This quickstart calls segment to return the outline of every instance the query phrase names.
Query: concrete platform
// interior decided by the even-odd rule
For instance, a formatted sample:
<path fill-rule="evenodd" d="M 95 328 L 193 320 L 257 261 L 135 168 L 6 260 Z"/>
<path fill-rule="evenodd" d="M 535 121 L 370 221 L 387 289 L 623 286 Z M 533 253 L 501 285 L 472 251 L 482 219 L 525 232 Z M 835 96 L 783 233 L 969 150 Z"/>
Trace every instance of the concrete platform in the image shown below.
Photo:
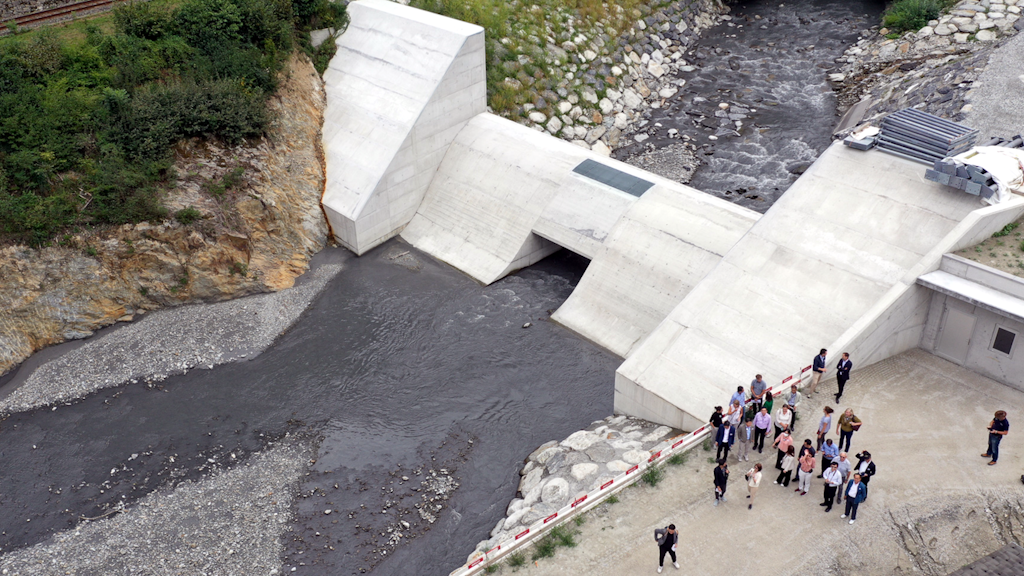
<path fill-rule="evenodd" d="M 851 353 L 855 365 L 868 364 L 917 346 L 927 317 L 929 290 L 916 284 L 917 277 L 938 268 L 942 254 L 983 239 L 1024 212 L 1024 199 L 1017 197 L 996 206 L 984 208 L 975 197 L 924 180 L 922 165 L 876 151 L 857 152 L 835 142 L 700 282 L 617 371 L 615 411 L 690 430 L 702 425 L 714 406 L 725 402 L 738 384 L 747 384 L 757 372 L 774 385 L 808 365 L 821 347 Z"/>
<path fill-rule="evenodd" d="M 449 144 L 470 118 L 486 110 L 486 82 L 483 28 L 384 0 L 358 0 L 347 7 L 351 22 L 345 33 L 338 38 L 337 52 L 324 75 L 327 103 L 324 116 L 323 139 L 326 168 L 326 186 L 322 202 L 336 240 L 359 255 L 397 234 L 414 214 Z"/>
<path fill-rule="evenodd" d="M 711 453 L 697 449 L 683 467 L 668 466 L 666 479 L 656 487 L 641 486 L 623 491 L 617 504 L 603 506 L 587 516 L 575 549 L 559 548 L 554 558 L 541 560 L 528 571 L 534 576 L 655 574 L 658 553 L 652 537 L 653 530 L 674 522 L 680 530 L 679 562 L 685 569 L 677 571 L 667 562 L 664 574 L 721 574 L 753 572 L 763 576 L 807 574 L 834 576 L 897 574 L 945 574 L 1019 539 L 1024 532 L 1024 487 L 1019 480 L 1024 466 L 1024 394 L 916 349 L 865 368 L 855 369 L 839 410 L 849 407 L 866 423 L 853 437 L 853 451 L 870 450 L 878 470 L 854 526 L 839 518 L 841 506 L 825 514 L 821 508 L 823 481 L 815 478 L 806 497 L 774 484 L 774 449 L 741 464 L 731 455 L 727 503 L 713 507 Z M 996 409 L 1008 410 L 1012 430 L 1002 443 L 999 465 L 991 466 L 978 455 L 986 449 L 986 426 Z M 833 380 L 825 382 L 824 393 L 802 403 L 797 438 L 811 437 L 822 408 L 836 388 Z M 742 474 L 759 460 L 767 471 L 753 509 L 748 511 Z"/>

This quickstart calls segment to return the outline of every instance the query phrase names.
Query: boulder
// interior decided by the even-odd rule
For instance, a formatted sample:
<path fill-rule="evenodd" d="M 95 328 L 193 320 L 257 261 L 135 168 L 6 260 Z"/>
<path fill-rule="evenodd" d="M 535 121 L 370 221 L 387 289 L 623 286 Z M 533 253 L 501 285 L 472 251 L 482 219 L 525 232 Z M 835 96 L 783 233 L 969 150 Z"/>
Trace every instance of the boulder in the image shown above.
<path fill-rule="evenodd" d="M 519 524 L 525 514 L 526 514 L 530 511 L 530 507 L 523 506 L 518 510 L 506 518 L 503 524 L 503 529 L 509 529 Z"/>
<path fill-rule="evenodd" d="M 560 446 L 555 446 L 547 449 L 542 452 L 536 456 L 536 462 L 541 465 L 546 465 L 549 460 L 556 455 L 564 451 L 564 449 Z"/>
<path fill-rule="evenodd" d="M 640 450 L 628 450 L 622 454 L 621 459 L 630 464 L 638 464 L 647 460 L 650 456 L 649 452 Z"/>
<path fill-rule="evenodd" d="M 546 115 L 541 112 L 537 111 L 531 111 L 528 116 L 529 120 L 535 123 L 540 124 L 544 123 L 547 119 Z"/>
<path fill-rule="evenodd" d="M 617 453 L 610 445 L 604 442 L 600 442 L 587 449 L 585 452 L 594 462 L 606 462 L 615 459 Z"/>
<path fill-rule="evenodd" d="M 519 498 L 514 498 L 509 504 L 506 511 L 506 516 L 511 516 L 511 515 L 524 507 L 524 500 Z"/>
<path fill-rule="evenodd" d="M 607 98 L 604 98 L 599 101 L 598 105 L 602 114 L 607 115 L 611 113 L 614 109 L 614 105 L 612 101 Z"/>
<path fill-rule="evenodd" d="M 532 470 L 526 475 L 522 477 L 518 489 L 519 492 L 525 495 L 535 489 L 539 484 L 544 471 L 545 470 L 539 467 Z"/>
<path fill-rule="evenodd" d="M 505 522 L 505 518 L 501 518 L 497 523 L 490 533 L 490 536 L 493 537 L 497 536 L 498 532 L 499 534 L 503 528 Z"/>
<path fill-rule="evenodd" d="M 529 526 L 538 521 L 546 518 L 557 511 L 557 508 L 547 504 L 539 503 L 528 510 L 522 518 L 521 522 L 523 526 Z"/>
<path fill-rule="evenodd" d="M 552 117 L 548 122 L 546 126 L 547 130 L 552 134 L 556 134 L 558 132 L 562 129 L 563 125 L 562 121 L 556 117 Z"/>
<path fill-rule="evenodd" d="M 587 477 L 597 472 L 599 466 L 594 463 L 582 463 L 573 465 L 571 469 L 571 476 L 578 481 L 582 481 Z"/>
<path fill-rule="evenodd" d="M 944 23 L 940 23 L 933 28 L 934 34 L 941 36 L 948 36 L 954 33 L 956 29 L 948 24 Z"/>
<path fill-rule="evenodd" d="M 595 433 L 588 431 L 582 430 L 573 433 L 567 438 L 561 442 L 562 446 L 570 448 L 574 450 L 584 451 L 598 441 L 599 437 Z"/>
<path fill-rule="evenodd" d="M 665 69 L 660 65 L 662 64 L 657 63 L 652 60 L 652 61 L 648 63 L 647 70 L 650 74 L 656 78 L 659 78 L 665 74 Z"/>
<path fill-rule="evenodd" d="M 609 462 L 605 465 L 608 470 L 616 474 L 624 472 L 629 469 L 632 465 L 625 462 L 621 460 L 614 460 Z"/>
<path fill-rule="evenodd" d="M 641 441 L 646 443 L 649 442 L 654 442 L 660 440 L 669 434 L 673 430 L 669 427 L 665 426 L 659 426 L 653 430 L 642 437 Z"/>
<path fill-rule="evenodd" d="M 546 504 L 550 505 L 556 509 L 564 505 L 569 497 L 569 484 L 564 478 L 554 478 L 545 484 L 542 490 L 541 501 Z"/>
<path fill-rule="evenodd" d="M 987 29 L 979 31 L 976 35 L 976 40 L 982 42 L 988 42 L 996 40 L 997 36 L 996 32 L 992 30 Z"/>
<path fill-rule="evenodd" d="M 609 157 L 611 154 L 611 150 L 605 143 L 601 141 L 596 141 L 591 147 L 592 151 L 599 154 L 603 156 Z"/>
<path fill-rule="evenodd" d="M 634 90 L 630 89 L 626 89 L 623 95 L 623 102 L 626 107 L 632 109 L 636 109 L 642 104 L 643 100 Z"/>

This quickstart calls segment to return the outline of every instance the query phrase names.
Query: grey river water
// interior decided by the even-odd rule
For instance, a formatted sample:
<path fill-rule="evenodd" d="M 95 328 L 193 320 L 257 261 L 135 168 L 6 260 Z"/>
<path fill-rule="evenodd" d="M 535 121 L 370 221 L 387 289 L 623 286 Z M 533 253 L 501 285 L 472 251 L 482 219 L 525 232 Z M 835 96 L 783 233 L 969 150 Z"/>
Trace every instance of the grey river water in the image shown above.
<path fill-rule="evenodd" d="M 549 321 L 547 312 L 558 307 L 581 276 L 587 261 L 566 252 L 487 287 L 394 241 L 360 258 L 347 257 L 346 266 L 302 317 L 273 347 L 253 360 L 167 378 L 156 391 L 141 384 L 106 390 L 70 406 L 15 415 L 0 424 L 0 549 L 6 551 L 43 541 L 54 531 L 71 527 L 78 515 L 95 516 L 123 497 L 130 502 L 169 481 L 200 476 L 209 469 L 208 459 L 224 461 L 262 449 L 265 441 L 291 431 L 308 436 L 318 447 L 317 461 L 299 487 L 308 497 L 299 500 L 285 565 L 304 563 L 301 574 L 357 574 L 362 569 L 381 574 L 444 574 L 457 566 L 504 513 L 505 505 L 515 494 L 522 458 L 541 443 L 565 436 L 612 412 L 613 373 L 618 359 Z M 403 474 L 415 481 L 430 469 L 446 468 L 460 484 L 432 524 L 409 512 L 418 496 L 394 483 Z M 376 532 L 402 518 L 410 522 L 412 539 L 392 550 Z M 326 507 L 345 513 L 337 525 L 319 514 Z M 124 465 L 132 471 L 112 479 L 110 470 Z M 382 496 L 383 486 L 399 488 Z M 166 462 L 176 454 L 173 472 Z M 329 541 L 335 551 L 321 549 Z"/>

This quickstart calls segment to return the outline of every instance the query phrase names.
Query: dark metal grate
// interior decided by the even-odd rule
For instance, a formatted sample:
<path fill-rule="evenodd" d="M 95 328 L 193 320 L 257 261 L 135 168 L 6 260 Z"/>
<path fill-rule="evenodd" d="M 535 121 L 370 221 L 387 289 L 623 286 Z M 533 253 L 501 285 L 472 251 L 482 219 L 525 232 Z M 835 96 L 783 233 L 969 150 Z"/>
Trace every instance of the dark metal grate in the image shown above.
<path fill-rule="evenodd" d="M 957 155 L 973 147 L 978 135 L 978 131 L 911 108 L 907 108 L 888 115 L 882 121 L 877 142 L 877 147 L 890 153 L 929 164 L 946 157 Z"/>
<path fill-rule="evenodd" d="M 573 169 L 574 172 L 632 195 L 639 197 L 655 184 L 592 160 L 588 159 L 582 162 Z"/>

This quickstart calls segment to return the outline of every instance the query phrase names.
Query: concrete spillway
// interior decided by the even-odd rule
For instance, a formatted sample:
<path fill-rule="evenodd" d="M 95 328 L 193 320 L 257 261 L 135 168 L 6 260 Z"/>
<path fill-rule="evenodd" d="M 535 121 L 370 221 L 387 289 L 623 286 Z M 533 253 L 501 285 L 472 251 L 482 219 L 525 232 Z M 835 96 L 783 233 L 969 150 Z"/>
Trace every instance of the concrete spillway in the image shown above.
<path fill-rule="evenodd" d="M 483 36 L 478 28 L 382 0 L 361 0 L 350 5 L 352 21 L 326 76 L 328 101 L 324 133 L 328 183 L 323 202 L 338 240 L 359 254 L 398 233 L 415 246 L 487 284 L 565 247 L 593 260 L 578 287 L 553 318 L 626 359 L 616 373 L 615 411 L 692 430 L 739 385 L 761 372 L 774 385 L 803 368 L 820 347 L 850 351 L 862 366 L 919 345 L 929 300 L 915 278 L 936 269 L 943 253 L 975 243 L 1024 213 L 1024 200 L 1018 197 L 993 207 L 982 207 L 975 198 L 923 180 L 923 166 L 877 152 L 857 152 L 833 144 L 764 216 L 484 112 Z"/>

